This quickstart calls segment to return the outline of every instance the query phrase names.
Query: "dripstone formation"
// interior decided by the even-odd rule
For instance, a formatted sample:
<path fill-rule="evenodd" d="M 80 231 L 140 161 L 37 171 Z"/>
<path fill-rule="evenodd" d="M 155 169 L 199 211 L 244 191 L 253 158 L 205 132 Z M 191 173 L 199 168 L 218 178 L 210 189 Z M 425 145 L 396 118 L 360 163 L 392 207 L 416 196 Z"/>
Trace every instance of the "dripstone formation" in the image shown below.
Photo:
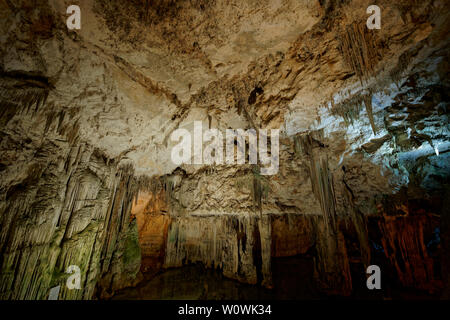
<path fill-rule="evenodd" d="M 297 271 L 311 282 L 319 296 L 359 297 L 366 284 L 368 265 L 378 265 L 382 271 L 383 291 L 375 296 L 392 298 L 398 290 L 409 290 L 439 298 L 449 298 L 449 147 L 449 52 L 450 10 L 448 1 L 376 1 L 381 10 L 381 29 L 366 28 L 368 0 L 268 0 L 254 1 L 158 0 L 8 1 L 0 1 L 0 299 L 48 299 L 50 289 L 60 285 L 59 299 L 106 299 L 139 286 L 169 269 L 198 265 L 245 284 L 266 288 L 278 297 L 298 298 L 280 293 Z M 176 143 L 170 135 L 180 127 L 192 132 L 195 121 L 224 133 L 226 129 L 280 129 L 277 174 L 261 175 L 262 164 L 174 164 L 170 154 Z M 75 3 L 81 8 L 81 29 L 68 30 L 66 8 Z M 80 289 L 70 290 L 66 285 L 70 265 L 80 267 Z M 199 282 L 205 297 L 210 297 L 211 287 Z M 240 298 L 229 288 L 227 298 Z"/>

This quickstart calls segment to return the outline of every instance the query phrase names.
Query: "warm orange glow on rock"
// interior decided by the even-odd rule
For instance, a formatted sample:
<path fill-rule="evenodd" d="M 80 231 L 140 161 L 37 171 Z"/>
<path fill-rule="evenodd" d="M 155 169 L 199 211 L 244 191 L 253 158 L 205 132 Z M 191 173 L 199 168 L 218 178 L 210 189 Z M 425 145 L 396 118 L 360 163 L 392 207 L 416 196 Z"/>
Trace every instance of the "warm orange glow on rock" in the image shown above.
<path fill-rule="evenodd" d="M 170 218 L 167 214 L 167 208 L 164 191 L 162 189 L 160 192 L 155 194 L 151 193 L 140 193 L 137 201 L 133 206 L 131 212 L 133 216 L 136 216 L 138 226 L 139 242 L 142 253 L 142 264 L 141 268 L 144 272 L 161 268 L 164 259 L 167 233 L 170 222 Z"/>

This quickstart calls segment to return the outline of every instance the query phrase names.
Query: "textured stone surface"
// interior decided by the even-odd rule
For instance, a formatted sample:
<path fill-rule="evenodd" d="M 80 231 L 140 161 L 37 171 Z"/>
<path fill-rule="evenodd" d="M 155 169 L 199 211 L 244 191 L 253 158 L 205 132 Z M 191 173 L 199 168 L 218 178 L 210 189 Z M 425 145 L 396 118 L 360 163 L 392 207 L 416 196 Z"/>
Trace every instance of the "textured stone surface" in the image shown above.
<path fill-rule="evenodd" d="M 352 290 L 351 264 L 356 260 L 363 267 L 375 259 L 373 242 L 382 234 L 378 245 L 385 249 L 386 262 L 404 285 L 430 290 L 441 287 L 445 270 L 430 275 L 444 252 L 428 253 L 429 225 L 438 224 L 445 208 L 441 199 L 433 206 L 429 199 L 441 198 L 449 184 L 449 137 L 448 114 L 449 7 L 447 1 L 378 1 L 383 13 L 381 30 L 365 29 L 367 0 L 335 1 L 139 1 L 81 0 L 82 29 L 68 32 L 65 22 L 68 1 L 53 0 L 36 2 L 0 0 L 0 294 L 1 299 L 47 299 L 50 288 L 62 283 L 59 299 L 85 299 L 110 296 L 119 288 L 136 284 L 145 268 L 174 267 L 191 261 L 221 268 L 224 275 L 245 282 L 272 286 L 271 258 L 315 252 L 315 277 L 320 288 L 330 293 L 349 295 Z M 176 128 L 193 129 L 193 121 L 202 121 L 204 128 L 280 128 L 280 170 L 275 176 L 260 176 L 257 165 L 183 165 L 178 167 L 170 160 L 171 134 Z M 82 272 L 82 290 L 66 290 L 64 270 L 70 265 L 78 265 Z M 419 202 L 418 218 L 405 217 L 391 203 L 399 207 L 412 200 Z M 385 219 L 376 227 L 366 224 L 370 216 Z M 407 200 L 394 198 L 399 192 L 407 192 Z"/>

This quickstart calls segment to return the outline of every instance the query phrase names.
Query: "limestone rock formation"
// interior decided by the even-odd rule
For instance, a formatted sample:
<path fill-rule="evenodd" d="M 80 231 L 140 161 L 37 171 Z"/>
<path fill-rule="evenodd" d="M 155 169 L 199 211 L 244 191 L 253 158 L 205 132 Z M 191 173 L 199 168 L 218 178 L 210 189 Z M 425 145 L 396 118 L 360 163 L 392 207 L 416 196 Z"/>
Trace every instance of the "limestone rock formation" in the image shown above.
<path fill-rule="evenodd" d="M 395 285 L 425 291 L 449 298 L 449 231 L 448 194 L 450 131 L 448 119 L 449 89 L 449 2 L 439 0 L 411 1 L 376 1 L 382 11 L 381 30 L 366 28 L 367 10 L 371 0 L 263 0 L 259 1 L 191 0 L 90 0 L 76 1 L 81 10 L 81 30 L 69 30 L 66 25 L 68 1 L 0 0 L 0 299 L 47 299 L 51 288 L 61 284 L 59 299 L 109 298 L 122 288 L 133 286 L 165 269 L 200 263 L 240 282 L 272 288 L 280 270 L 273 265 L 282 257 L 309 256 L 313 261 L 313 277 L 318 289 L 325 294 L 353 296 L 355 283 L 370 264 L 379 264 Z M 177 164 L 172 161 L 172 133 L 181 127 L 193 133 L 195 121 L 201 122 L 204 129 L 280 129 L 279 171 L 273 175 L 261 175 L 261 164 Z M 81 289 L 71 290 L 65 285 L 69 275 L 66 271 L 71 265 L 80 267 Z"/>

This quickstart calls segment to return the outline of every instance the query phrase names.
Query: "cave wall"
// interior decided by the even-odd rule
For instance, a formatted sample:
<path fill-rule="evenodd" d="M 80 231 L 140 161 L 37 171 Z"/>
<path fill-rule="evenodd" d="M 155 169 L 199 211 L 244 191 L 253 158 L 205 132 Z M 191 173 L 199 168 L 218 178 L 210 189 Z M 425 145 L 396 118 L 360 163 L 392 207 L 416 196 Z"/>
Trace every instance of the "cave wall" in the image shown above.
<path fill-rule="evenodd" d="M 140 261 L 140 250 L 136 239 L 131 237 L 137 233 L 137 225 L 129 220 L 132 199 L 130 185 L 133 178 L 127 170 L 122 170 L 106 164 L 101 154 L 81 143 L 68 144 L 67 140 L 53 141 L 47 138 L 40 141 L 35 146 L 32 141 L 27 142 L 30 153 L 41 154 L 28 163 L 30 169 L 17 171 L 12 184 L 5 186 L 6 192 L 1 201 L 1 224 L 2 228 L 1 247 L 1 299 L 45 299 L 51 287 L 61 285 L 60 299 L 88 299 L 92 297 L 99 277 L 106 273 L 112 277 L 117 274 L 121 277 L 132 277 L 139 271 Z M 82 290 L 68 290 L 65 283 L 69 275 L 65 272 L 70 265 L 79 266 L 81 273 L 81 282 Z M 14 155 L 15 144 L 7 144 L 8 139 L 3 139 L 2 150 Z M 111 286 L 120 287 L 126 281 L 117 279 Z M 3 172 L 11 178 L 11 172 Z M 128 256 L 132 249 L 136 251 Z"/>
<path fill-rule="evenodd" d="M 142 258 L 141 265 L 142 272 L 148 273 L 159 270 L 164 262 L 169 226 L 172 220 L 168 212 L 167 203 L 165 197 L 165 193 L 162 189 L 156 193 L 148 192 L 142 192 L 137 196 L 132 208 L 131 215 L 135 217 L 137 222 L 138 228 L 139 246 L 140 244 Z"/>
<path fill-rule="evenodd" d="M 348 296 L 352 290 L 351 260 L 364 266 L 378 258 L 378 250 L 402 284 L 433 291 L 441 287 L 441 278 L 447 276 L 438 263 L 444 253 L 432 253 L 427 246 L 447 206 L 432 206 L 427 200 L 448 190 L 448 70 L 448 3 L 440 1 L 382 1 L 383 29 L 371 33 L 364 28 L 365 10 L 371 1 L 265 1 L 242 4 L 235 11 L 228 9 L 227 1 L 158 1 L 147 7 L 138 1 L 81 1 L 83 26 L 78 32 L 66 30 L 66 1 L 14 2 L 1 0 L 0 93 L 0 299 L 46 299 L 50 288 L 61 283 L 60 299 L 85 299 L 110 296 L 117 290 L 140 281 L 139 267 L 160 269 L 198 262 L 221 269 L 227 277 L 271 287 L 271 258 L 315 252 L 315 278 L 324 291 Z M 178 167 L 170 161 L 170 135 L 177 127 L 190 128 L 195 120 L 202 120 L 204 128 L 281 128 L 279 174 L 262 177 L 256 167 L 185 165 Z M 79 265 L 82 276 L 82 290 L 66 290 L 64 272 L 69 265 Z M 423 201 L 422 211 L 395 210 L 395 206 L 408 206 L 409 201 Z M 374 228 L 368 221 L 371 216 L 381 218 Z M 391 198 L 399 192 L 406 192 L 407 199 Z M 131 210 L 136 200 L 144 207 Z M 384 239 L 370 234 L 383 233 Z"/>
<path fill-rule="evenodd" d="M 27 73 L 8 73 L 2 75 L 2 134 L 1 147 L 2 159 L 1 174 L 0 223 L 2 232 L 0 237 L 1 299 L 47 299 L 51 287 L 61 285 L 59 299 L 91 299 L 94 293 L 99 279 L 106 273 L 111 280 L 104 285 L 118 289 L 134 280 L 140 265 L 140 249 L 136 238 L 137 232 L 136 223 L 130 220 L 131 202 L 136 191 L 133 184 L 133 169 L 126 166 L 120 167 L 100 150 L 80 139 L 79 128 L 73 112 L 63 110 L 55 111 L 55 105 L 47 100 L 51 90 L 47 78 Z M 68 290 L 65 284 L 69 276 L 66 271 L 72 264 L 80 268 L 82 290 Z"/>

